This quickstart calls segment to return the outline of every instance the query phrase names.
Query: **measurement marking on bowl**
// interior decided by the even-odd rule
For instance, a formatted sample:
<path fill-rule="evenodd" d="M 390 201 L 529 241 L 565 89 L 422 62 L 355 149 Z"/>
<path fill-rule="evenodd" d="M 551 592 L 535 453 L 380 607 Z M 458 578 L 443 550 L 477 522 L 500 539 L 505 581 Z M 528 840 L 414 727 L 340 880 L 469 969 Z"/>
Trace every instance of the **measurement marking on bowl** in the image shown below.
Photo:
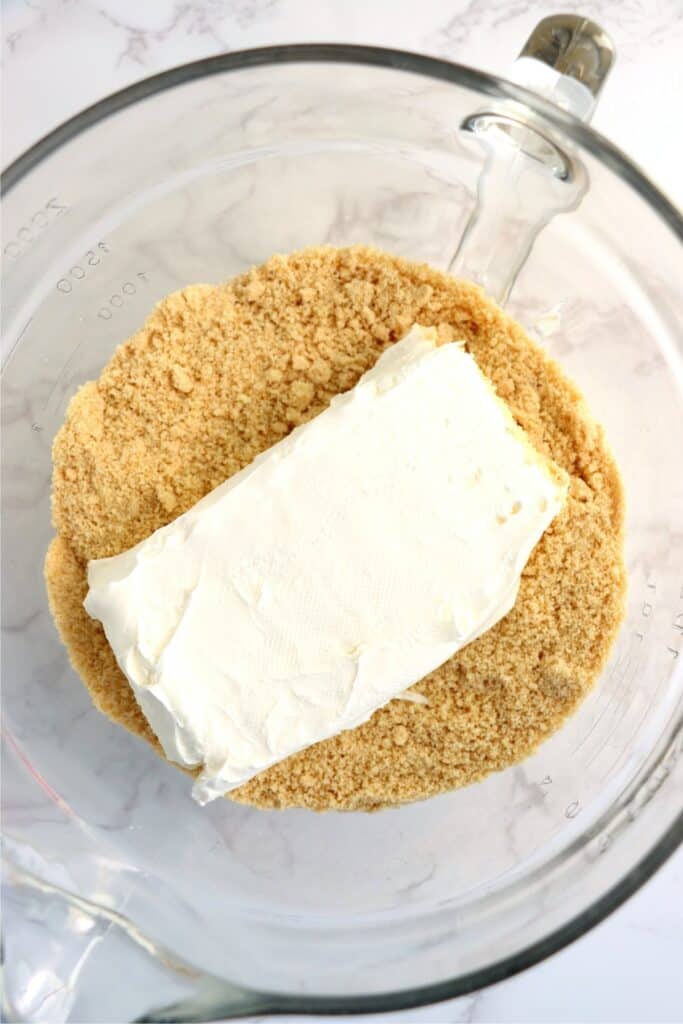
<path fill-rule="evenodd" d="M 78 282 L 82 280 L 91 273 L 92 268 L 97 267 L 101 262 L 104 255 L 108 255 L 111 251 L 110 246 L 105 242 L 99 241 L 94 249 L 88 249 L 84 255 L 82 263 L 73 265 L 69 270 L 66 275 L 58 280 L 56 285 L 56 289 L 63 294 L 70 294 L 75 287 L 74 282 Z"/>
<path fill-rule="evenodd" d="M 6 243 L 3 249 L 3 254 L 13 260 L 17 260 L 31 247 L 41 233 L 57 218 L 69 209 L 68 204 L 60 203 L 57 197 L 51 197 L 37 211 L 33 213 L 17 232 L 15 238 Z"/>
<path fill-rule="evenodd" d="M 546 775 L 537 785 L 541 792 L 542 799 L 545 799 L 549 795 L 552 784 L 552 776 Z"/>
<path fill-rule="evenodd" d="M 573 752 L 575 754 L 584 746 L 609 711 L 619 703 L 623 704 L 624 692 L 627 685 L 627 676 L 624 670 L 619 684 L 596 718 L 588 731 L 575 748 Z M 656 583 L 650 582 L 646 584 L 646 589 L 652 592 L 649 596 L 650 600 L 644 600 L 641 609 L 641 618 L 648 620 L 652 615 L 656 594 Z M 647 625 L 643 624 L 642 631 L 635 630 L 633 635 L 641 641 L 645 638 Z M 602 752 L 602 746 L 593 756 L 588 763 L 588 766 Z"/>
<path fill-rule="evenodd" d="M 654 608 L 653 604 L 646 600 L 641 607 L 641 616 L 644 618 L 650 618 L 651 615 Z M 646 635 L 642 632 L 636 631 L 634 635 L 642 641 Z M 652 583 L 648 583 L 647 588 L 653 591 L 656 591 L 656 585 Z"/>
<path fill-rule="evenodd" d="M 98 310 L 97 315 L 100 319 L 107 320 L 111 319 L 115 314 L 117 310 L 123 306 L 127 298 L 135 294 L 139 283 L 143 283 L 147 284 L 149 281 L 149 275 L 145 272 L 139 272 L 135 274 L 136 281 L 129 280 L 122 283 L 120 287 L 120 291 L 111 295 L 107 303 Z"/>
<path fill-rule="evenodd" d="M 610 710 L 617 704 L 623 703 L 624 691 L 628 684 L 624 665 L 624 671 L 622 671 L 620 681 L 613 693 L 607 700 L 602 709 L 593 722 L 590 728 L 574 749 L 573 754 L 577 754 L 588 741 Z M 627 659 L 620 659 L 620 666 L 623 660 L 628 663 Z M 599 754 L 602 749 L 602 745 L 597 752 Z"/>
<path fill-rule="evenodd" d="M 638 688 L 632 685 L 630 695 L 622 691 L 630 678 L 633 684 L 633 676 L 627 676 L 628 660 L 627 659 L 622 672 L 624 687 L 619 686 L 606 709 L 616 709 L 616 713 L 612 715 L 612 721 L 607 735 L 600 746 L 586 762 L 585 767 L 590 767 L 604 753 L 608 740 L 616 734 L 621 723 L 629 711 L 633 707 L 638 695 Z M 631 696 L 629 700 L 625 700 L 627 696 Z M 643 719 L 647 713 L 646 707 Z"/>
<path fill-rule="evenodd" d="M 602 773 L 602 779 L 609 779 L 613 772 L 623 759 L 627 756 L 631 743 L 638 734 L 649 713 L 650 707 L 646 701 L 639 721 L 628 741 L 608 770 Z M 613 719 L 611 728 L 606 740 L 610 739 L 615 733 L 636 699 L 638 692 L 637 687 L 632 694 L 632 701 L 627 705 L 621 699 L 617 717 Z M 586 769 L 602 755 L 606 747 L 600 747 L 586 763 Z M 651 611 L 645 611 L 646 601 L 640 615 L 650 618 Z M 655 696 L 658 695 L 664 680 L 660 679 L 656 687 Z M 655 585 L 647 585 L 653 589 Z"/>
<path fill-rule="evenodd" d="M 678 658 L 681 650 L 681 643 L 683 636 L 683 611 L 674 613 L 672 624 L 672 629 L 677 635 L 672 645 L 667 646 L 667 650 L 672 656 L 674 660 Z M 679 600 L 683 602 L 683 585 L 679 592 Z"/>
<path fill-rule="evenodd" d="M 656 705 L 662 685 L 666 684 L 666 680 L 660 677 L 653 695 L 651 701 L 645 701 L 642 713 L 639 720 L 631 732 L 626 742 L 622 744 L 622 749 L 607 771 L 602 774 L 602 779 L 610 779 L 616 769 L 624 759 L 628 757 L 632 749 L 632 745 L 636 737 L 640 734 L 641 728 L 646 720 L 650 711 L 652 705 Z"/>

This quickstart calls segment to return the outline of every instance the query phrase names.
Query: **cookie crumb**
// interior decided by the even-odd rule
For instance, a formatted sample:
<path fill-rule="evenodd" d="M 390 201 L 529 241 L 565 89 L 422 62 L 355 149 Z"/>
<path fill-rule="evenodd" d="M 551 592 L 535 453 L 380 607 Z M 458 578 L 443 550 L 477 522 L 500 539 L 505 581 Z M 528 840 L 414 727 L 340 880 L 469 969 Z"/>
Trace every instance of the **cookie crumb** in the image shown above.
<path fill-rule="evenodd" d="M 409 734 L 407 728 L 402 725 L 398 725 L 393 730 L 392 736 L 394 744 L 398 746 L 404 746 L 409 738 Z"/>
<path fill-rule="evenodd" d="M 51 609 L 73 663 L 102 711 L 161 750 L 112 654 L 101 627 L 84 612 L 87 560 L 121 553 L 187 509 L 299 424 L 325 409 L 335 394 L 347 390 L 413 322 L 436 329 L 439 342 L 463 342 L 538 450 L 552 459 L 571 476 L 568 502 L 537 545 L 524 569 L 516 605 L 503 620 L 419 683 L 419 696 L 389 702 L 361 726 L 315 745 L 270 768 L 231 794 L 232 799 L 264 808 L 367 809 L 404 803 L 475 782 L 528 756 L 564 722 L 586 696 L 605 663 L 624 611 L 623 496 L 618 472 L 603 435 L 577 391 L 551 359 L 474 285 L 374 249 L 314 248 L 273 259 L 225 285 L 189 287 L 162 300 L 139 331 L 118 348 L 96 382 L 84 385 L 72 400 L 53 447 L 53 518 L 58 534 L 47 553 L 46 576 Z"/>
<path fill-rule="evenodd" d="M 173 511 L 177 504 L 177 500 L 175 495 L 171 488 L 160 483 L 156 487 L 156 493 L 158 500 L 165 512 L 170 513 Z"/>
<path fill-rule="evenodd" d="M 171 382 L 174 389 L 184 394 L 189 394 L 193 389 L 194 383 L 188 372 L 178 365 L 174 365 L 171 369 Z"/>
<path fill-rule="evenodd" d="M 309 381 L 305 380 L 295 380 L 290 387 L 290 401 L 293 406 L 298 409 L 304 409 L 309 406 L 313 398 L 315 391 L 313 384 Z"/>

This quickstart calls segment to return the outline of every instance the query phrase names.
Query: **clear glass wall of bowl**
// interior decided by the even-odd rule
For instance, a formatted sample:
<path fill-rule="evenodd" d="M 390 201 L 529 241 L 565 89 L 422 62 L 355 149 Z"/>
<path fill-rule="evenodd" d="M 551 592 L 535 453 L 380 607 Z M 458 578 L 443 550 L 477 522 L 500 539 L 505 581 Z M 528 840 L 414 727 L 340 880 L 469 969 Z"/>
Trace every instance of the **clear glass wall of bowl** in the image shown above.
<path fill-rule="evenodd" d="M 3 700 L 10 770 L 4 825 L 13 862 L 65 889 L 120 912 L 148 935 L 201 969 L 240 983 L 297 993 L 344 994 L 351 1009 L 372 993 L 408 992 L 443 983 L 442 997 L 488 981 L 541 956 L 603 916 L 675 843 L 674 825 L 682 800 L 679 768 L 683 649 L 681 243 L 640 178 L 588 132 L 557 120 L 554 127 L 583 162 L 591 187 L 577 211 L 557 217 L 542 233 L 514 288 L 508 308 L 575 379 L 604 425 L 622 469 L 628 496 L 629 612 L 600 684 L 568 725 L 528 761 L 470 788 L 380 815 L 262 812 L 220 800 L 203 809 L 191 803 L 187 778 L 93 709 L 55 634 L 42 582 L 42 562 L 50 537 L 50 444 L 78 385 L 97 376 L 117 345 L 137 328 L 158 298 L 191 282 L 219 282 L 278 252 L 313 244 L 369 244 L 446 269 L 474 202 L 482 155 L 457 133 L 461 119 L 507 89 L 488 78 L 435 62 L 403 57 L 401 68 L 317 61 L 242 66 L 228 58 L 205 74 L 96 112 L 41 158 L 10 188 L 5 207 L 3 430 L 4 609 Z M 560 315 L 550 336 L 536 327 L 551 309 Z"/>

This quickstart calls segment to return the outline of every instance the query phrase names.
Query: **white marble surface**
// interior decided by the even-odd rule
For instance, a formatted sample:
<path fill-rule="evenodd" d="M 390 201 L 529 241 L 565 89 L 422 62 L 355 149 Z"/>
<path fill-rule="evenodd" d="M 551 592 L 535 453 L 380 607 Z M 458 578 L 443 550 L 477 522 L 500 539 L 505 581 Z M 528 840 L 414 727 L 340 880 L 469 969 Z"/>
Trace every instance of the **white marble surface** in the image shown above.
<path fill-rule="evenodd" d="M 144 3 L 126 0 L 7 0 L 3 4 L 4 27 L 3 165 L 9 162 L 40 136 L 83 107 L 137 79 L 175 65 L 224 51 L 289 42 L 332 41 L 374 44 L 415 50 L 503 73 L 537 20 L 551 12 L 577 11 L 600 22 L 615 39 L 618 61 L 593 123 L 637 161 L 659 185 L 681 204 L 683 188 L 678 161 L 681 143 L 676 124 L 683 79 L 679 55 L 683 41 L 683 6 L 679 0 L 589 0 L 582 4 L 557 0 L 280 0 L 154 0 Z"/>
<path fill-rule="evenodd" d="M 373 43 L 423 51 L 495 71 L 505 69 L 537 19 L 553 11 L 573 9 L 599 21 L 614 37 L 620 57 L 593 123 L 634 158 L 659 185 L 680 203 L 683 193 L 680 168 L 683 146 L 676 125 L 681 88 L 680 53 L 683 40 L 683 5 L 680 0 L 593 0 L 582 5 L 532 0 L 294 0 L 152 0 L 143 4 L 135 0 L 6 0 L 3 4 L 3 165 L 41 136 L 83 107 L 137 79 L 173 65 L 223 51 L 276 43 L 320 40 Z M 679 1022 L 683 1019 L 680 965 L 683 961 L 683 854 L 679 852 L 634 898 L 586 937 L 532 970 L 478 994 L 435 1007 L 395 1015 L 392 1019 L 409 1021 L 542 1022 Z"/>

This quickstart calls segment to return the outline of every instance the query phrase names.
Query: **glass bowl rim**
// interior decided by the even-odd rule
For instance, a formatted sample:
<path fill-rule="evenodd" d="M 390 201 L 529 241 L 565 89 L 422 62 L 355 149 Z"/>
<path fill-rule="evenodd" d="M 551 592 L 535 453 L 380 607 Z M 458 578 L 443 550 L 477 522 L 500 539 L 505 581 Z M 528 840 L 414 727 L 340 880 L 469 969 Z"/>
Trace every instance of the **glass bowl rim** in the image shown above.
<path fill-rule="evenodd" d="M 683 244 L 683 214 L 628 156 L 601 134 L 541 97 L 502 78 L 455 62 L 397 49 L 349 44 L 312 43 L 278 45 L 230 52 L 179 65 L 136 82 L 95 102 L 50 131 L 9 164 L 0 177 L 0 194 L 6 196 L 31 170 L 76 136 L 115 113 L 155 94 L 211 75 L 262 66 L 301 63 L 342 63 L 386 68 L 423 75 L 497 98 L 511 99 L 521 103 L 588 152 L 628 184 L 646 202 Z M 366 1014 L 401 1010 L 445 1001 L 500 982 L 548 958 L 596 926 L 634 894 L 683 843 L 683 811 L 628 873 L 571 920 L 525 948 L 483 968 L 425 986 L 370 995 L 296 998 L 297 1008 L 308 1013 Z"/>

